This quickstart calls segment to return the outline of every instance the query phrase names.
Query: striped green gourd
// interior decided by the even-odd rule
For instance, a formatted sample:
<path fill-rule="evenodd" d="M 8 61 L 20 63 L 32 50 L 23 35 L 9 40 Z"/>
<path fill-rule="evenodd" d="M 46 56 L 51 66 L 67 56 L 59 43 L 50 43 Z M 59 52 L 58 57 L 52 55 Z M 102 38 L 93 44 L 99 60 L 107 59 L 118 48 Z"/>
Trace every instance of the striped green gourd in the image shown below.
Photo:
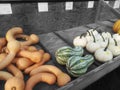
<path fill-rule="evenodd" d="M 79 46 L 77 47 L 71 48 L 73 47 L 68 46 L 64 46 L 60 48 L 56 51 L 55 56 L 58 63 L 62 65 L 65 65 L 68 59 L 72 56 L 76 56 L 77 55 L 82 56 L 84 52 L 83 48 Z"/>
<path fill-rule="evenodd" d="M 88 68 L 94 61 L 94 57 L 91 55 L 85 55 L 84 57 L 78 56 L 73 56 L 69 58 L 66 64 L 66 66 L 68 73 L 74 77 L 78 77 L 83 74 L 86 73 L 86 72 Z"/>

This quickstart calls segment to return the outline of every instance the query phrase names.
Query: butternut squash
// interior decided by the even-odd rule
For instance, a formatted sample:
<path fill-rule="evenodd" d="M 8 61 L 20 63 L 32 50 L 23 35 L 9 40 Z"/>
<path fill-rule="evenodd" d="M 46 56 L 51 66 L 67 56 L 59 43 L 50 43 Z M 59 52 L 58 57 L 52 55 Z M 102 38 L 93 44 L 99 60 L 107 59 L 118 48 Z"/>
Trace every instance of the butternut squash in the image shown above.
<path fill-rule="evenodd" d="M 50 85 L 54 84 L 56 81 L 56 76 L 54 74 L 48 73 L 38 73 L 32 76 L 27 80 L 25 90 L 33 90 L 33 87 L 39 82 L 44 82 Z"/>
<path fill-rule="evenodd" d="M 8 42 L 14 40 L 16 40 L 15 37 L 16 34 L 20 34 L 24 32 L 23 31 L 21 27 L 14 27 L 10 29 L 9 29 L 6 34 L 6 39 Z"/>
<path fill-rule="evenodd" d="M 22 46 L 27 45 L 35 44 L 39 42 L 39 37 L 35 34 L 31 34 L 28 40 L 21 43 Z"/>
<path fill-rule="evenodd" d="M 11 64 L 7 66 L 7 70 L 13 74 L 14 76 L 19 78 L 24 79 L 23 73 L 15 66 L 12 64 Z"/>
<path fill-rule="evenodd" d="M 16 58 L 16 65 L 20 70 L 24 70 L 25 69 L 34 63 L 35 62 L 33 62 L 27 58 L 19 57 L 21 58 Z"/>
<path fill-rule="evenodd" d="M 50 65 L 44 65 L 40 66 L 32 70 L 30 73 L 31 76 L 37 74 L 37 73 L 46 72 L 53 73 L 57 78 L 57 82 L 58 86 L 62 86 L 66 85 L 70 80 L 71 82 L 71 77 L 67 74 L 63 72 L 58 68 L 56 66 Z"/>
<path fill-rule="evenodd" d="M 20 48 L 20 43 L 18 41 L 14 40 L 13 40 L 9 42 L 8 41 L 7 47 L 9 51 L 9 53 L 0 63 L 0 70 L 4 69 L 6 66 L 10 64 L 16 55 L 17 51 L 18 52 Z"/>
<path fill-rule="evenodd" d="M 14 76 L 10 73 L 6 71 L 0 71 L 0 80 L 7 80 L 13 77 Z"/>
<path fill-rule="evenodd" d="M 41 61 L 42 59 L 42 53 L 41 55 L 39 51 L 31 52 L 27 50 L 21 50 L 20 53 L 19 51 L 17 55 L 23 57 L 30 59 L 31 61 L 37 63 Z"/>
<path fill-rule="evenodd" d="M 41 62 L 34 64 L 31 66 L 25 69 L 24 71 L 26 74 L 31 73 L 29 72 L 36 68 L 42 65 L 46 62 L 50 60 L 50 56 L 51 57 L 49 53 L 44 53 L 43 57 Z"/>
<path fill-rule="evenodd" d="M 25 83 L 23 79 L 17 77 L 13 77 L 9 79 L 8 79 L 5 84 L 4 89 L 5 90 L 24 90 L 25 88 Z"/>

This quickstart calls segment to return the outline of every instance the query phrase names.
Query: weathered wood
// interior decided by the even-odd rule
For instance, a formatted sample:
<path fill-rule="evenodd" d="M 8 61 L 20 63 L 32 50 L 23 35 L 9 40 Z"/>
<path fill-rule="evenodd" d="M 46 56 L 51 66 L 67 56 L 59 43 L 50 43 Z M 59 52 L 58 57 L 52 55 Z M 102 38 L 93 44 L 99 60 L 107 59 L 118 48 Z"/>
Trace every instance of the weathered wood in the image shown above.
<path fill-rule="evenodd" d="M 64 38 L 66 42 L 70 43 L 72 46 L 73 42 L 73 39 L 77 36 L 82 35 L 80 34 L 85 33 L 87 32 L 85 31 L 89 29 L 83 26 L 81 26 L 79 27 L 73 28 L 65 30 L 61 31 L 63 30 L 54 32 L 59 35 L 63 38 Z"/>

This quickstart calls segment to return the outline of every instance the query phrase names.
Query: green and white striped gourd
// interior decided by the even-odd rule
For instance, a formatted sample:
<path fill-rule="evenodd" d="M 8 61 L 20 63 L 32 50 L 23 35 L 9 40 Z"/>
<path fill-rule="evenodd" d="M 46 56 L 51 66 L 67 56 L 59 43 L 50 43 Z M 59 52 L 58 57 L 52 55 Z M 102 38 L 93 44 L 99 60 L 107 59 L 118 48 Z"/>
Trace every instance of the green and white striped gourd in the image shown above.
<path fill-rule="evenodd" d="M 82 47 L 78 46 L 73 48 L 69 46 L 64 46 L 60 48 L 56 51 L 55 56 L 58 63 L 62 65 L 65 65 L 68 59 L 72 56 L 76 56 L 77 55 L 82 56 L 84 52 L 84 49 Z"/>
<path fill-rule="evenodd" d="M 94 57 L 91 55 L 85 55 L 84 57 L 78 56 L 73 56 L 69 58 L 66 64 L 66 68 L 69 74 L 73 76 L 74 77 L 78 77 L 83 74 L 86 73 L 86 72 L 88 68 L 94 61 Z"/>

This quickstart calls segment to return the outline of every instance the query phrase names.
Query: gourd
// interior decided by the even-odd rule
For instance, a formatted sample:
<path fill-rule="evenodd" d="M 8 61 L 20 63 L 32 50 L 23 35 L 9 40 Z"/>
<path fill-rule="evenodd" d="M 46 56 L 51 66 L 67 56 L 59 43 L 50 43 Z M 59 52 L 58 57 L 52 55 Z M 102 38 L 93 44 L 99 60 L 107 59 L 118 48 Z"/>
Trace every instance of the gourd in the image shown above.
<path fill-rule="evenodd" d="M 22 46 L 27 45 L 35 44 L 39 42 L 39 37 L 35 34 L 31 34 L 28 39 L 27 41 L 21 42 L 21 44 Z"/>
<path fill-rule="evenodd" d="M 7 70 L 13 74 L 14 76 L 19 78 L 24 79 L 23 73 L 14 65 L 13 64 L 9 64 L 7 67 Z"/>
<path fill-rule="evenodd" d="M 14 40 L 16 40 L 15 37 L 16 34 L 22 34 L 23 32 L 22 28 L 18 27 L 14 27 L 10 29 L 9 29 L 6 34 L 6 39 L 8 42 Z"/>
<path fill-rule="evenodd" d="M 35 62 L 33 62 L 27 58 L 21 57 L 17 58 L 15 58 L 16 60 L 16 65 L 20 70 L 24 70 L 25 69 L 34 63 Z"/>
<path fill-rule="evenodd" d="M 93 38 L 90 31 L 88 29 L 85 37 L 87 41 L 87 43 L 90 42 L 94 41 L 93 40 Z"/>
<path fill-rule="evenodd" d="M 10 73 L 6 71 L 0 71 L 0 80 L 7 80 L 13 77 L 14 76 Z"/>
<path fill-rule="evenodd" d="M 113 28 L 113 30 L 115 33 L 119 31 L 117 30 L 120 30 L 120 19 L 119 19 L 114 23 Z"/>
<path fill-rule="evenodd" d="M 108 41 L 104 39 L 103 35 L 101 35 L 101 36 L 103 40 L 97 43 L 101 44 L 99 45 L 104 48 L 105 46 L 106 48 L 107 42 Z"/>
<path fill-rule="evenodd" d="M 0 70 L 5 68 L 6 66 L 10 64 L 16 55 L 17 52 L 19 51 L 20 47 L 21 46 L 19 42 L 15 40 L 11 40 L 13 41 L 8 42 L 7 47 L 9 51 L 9 53 L 0 63 Z"/>
<path fill-rule="evenodd" d="M 63 86 L 67 84 L 67 83 L 71 81 L 71 77 L 66 73 L 62 72 L 58 67 L 51 65 L 44 65 L 40 66 L 32 70 L 30 73 L 31 76 L 36 74 L 39 73 L 44 72 L 48 72 L 54 74 L 57 78 L 57 85 L 59 86 Z"/>
<path fill-rule="evenodd" d="M 5 38 L 0 38 L 0 52 L 2 52 L 2 48 L 7 44 L 7 42 Z"/>
<path fill-rule="evenodd" d="M 49 61 L 51 57 L 49 53 L 44 53 L 43 56 L 42 61 L 38 63 L 36 63 L 29 67 L 24 70 L 24 71 L 27 75 L 29 73 L 34 69 L 40 66 Z"/>
<path fill-rule="evenodd" d="M 34 46 L 23 46 L 19 49 L 22 50 L 34 51 L 37 51 L 37 48 Z"/>
<path fill-rule="evenodd" d="M 19 35 L 23 33 L 23 32 L 22 28 L 18 27 L 14 27 L 10 29 L 9 29 L 7 33 L 6 34 L 6 39 L 8 42 L 14 40 L 16 40 L 17 36 L 15 36 L 18 34 Z M 23 41 L 23 42 L 20 41 L 21 46 L 28 45 L 35 44 L 39 42 L 39 37 L 35 34 L 31 34 L 30 36 L 24 35 L 18 36 L 19 37 L 25 38 L 27 41 Z"/>
<path fill-rule="evenodd" d="M 103 36 L 105 40 L 111 38 L 112 38 L 112 37 L 111 33 L 107 32 L 102 32 L 102 36 Z"/>
<path fill-rule="evenodd" d="M 97 60 L 101 62 L 105 62 L 110 61 L 112 60 L 113 56 L 112 52 L 108 49 L 109 44 L 109 40 L 108 38 L 108 42 L 106 47 L 104 48 L 99 48 L 99 49 L 95 51 L 94 55 L 96 59 Z"/>
<path fill-rule="evenodd" d="M 9 79 L 5 82 L 5 85 L 4 90 L 24 90 L 25 86 L 25 83 L 23 79 L 17 77 L 13 77 Z"/>
<path fill-rule="evenodd" d="M 86 46 L 86 48 L 90 53 L 94 53 L 96 50 L 100 48 L 100 44 L 96 42 L 96 40 L 92 32 L 92 35 L 94 39 L 94 41 L 92 42 L 88 42 Z"/>
<path fill-rule="evenodd" d="M 32 76 L 27 80 L 25 90 L 33 90 L 33 87 L 38 83 L 42 82 L 46 83 L 50 85 L 54 84 L 56 81 L 56 76 L 54 74 L 50 73 L 38 73 Z"/>
<path fill-rule="evenodd" d="M 38 51 L 34 51 L 34 52 L 26 50 L 20 50 L 17 55 L 18 56 L 24 57 L 29 59 L 33 62 L 37 63 L 41 61 L 42 60 L 42 56 L 44 56 Z"/>
<path fill-rule="evenodd" d="M 86 72 L 88 68 L 94 61 L 94 57 L 91 55 L 85 55 L 84 57 L 78 56 L 73 56 L 69 58 L 66 64 L 66 66 L 68 73 L 74 77 L 78 77 L 83 74 L 86 73 Z"/>
<path fill-rule="evenodd" d="M 91 31 L 95 37 L 97 35 L 99 34 L 97 30 L 96 30 L 99 26 L 96 27 L 88 30 L 87 30 L 89 34 L 89 31 L 91 35 Z"/>
<path fill-rule="evenodd" d="M 87 43 L 87 41 L 85 37 L 83 36 L 84 34 L 85 33 L 81 34 L 81 35 L 74 38 L 73 43 L 74 46 L 78 46 L 85 47 Z"/>
<path fill-rule="evenodd" d="M 118 45 L 120 45 L 120 35 L 118 34 L 113 34 L 113 38 L 116 40 Z"/>
<path fill-rule="evenodd" d="M 73 48 L 69 46 L 64 46 L 60 48 L 55 52 L 56 61 L 60 64 L 63 65 L 65 65 L 67 61 L 71 56 L 76 55 L 82 56 L 84 52 L 83 48 L 79 46 Z"/>
<path fill-rule="evenodd" d="M 14 38 L 17 39 L 20 38 L 18 39 L 29 40 L 29 36 L 24 34 L 18 34 L 14 35 Z"/>
<path fill-rule="evenodd" d="M 117 42 L 114 38 L 115 45 L 110 45 L 109 44 L 108 49 L 112 52 L 113 56 L 117 56 L 120 55 L 120 46 L 118 46 Z"/>

